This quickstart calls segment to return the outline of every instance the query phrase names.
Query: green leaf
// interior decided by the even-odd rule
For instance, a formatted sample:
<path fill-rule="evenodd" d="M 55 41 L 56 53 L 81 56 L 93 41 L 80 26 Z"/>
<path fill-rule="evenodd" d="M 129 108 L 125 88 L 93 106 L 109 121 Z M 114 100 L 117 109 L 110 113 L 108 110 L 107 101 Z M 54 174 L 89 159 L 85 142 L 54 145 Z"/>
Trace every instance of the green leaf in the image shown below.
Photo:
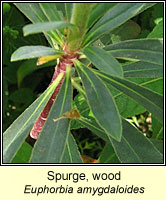
<path fill-rule="evenodd" d="M 101 72 L 96 71 L 96 74 L 100 76 L 102 79 L 106 81 L 119 90 L 129 96 L 134 99 L 143 106 L 150 112 L 153 114 L 163 123 L 163 97 L 160 95 L 150 90 L 132 82 L 124 79 L 120 79 L 120 78 L 107 75 Z M 93 71 L 95 71 L 94 69 Z"/>
<path fill-rule="evenodd" d="M 120 116 L 116 106 L 113 98 L 111 94 L 105 85 L 91 70 L 86 67 L 83 66 L 80 62 L 76 62 L 76 68 L 82 80 L 86 93 L 89 106 L 97 121 L 100 125 L 106 132 L 106 133 L 114 138 L 119 141 L 120 141 L 122 132 Z"/>
<path fill-rule="evenodd" d="M 95 5 L 90 14 L 90 15 L 88 23 L 87 29 L 91 27 L 95 22 L 113 7 L 118 3 L 97 3 L 96 7 Z"/>
<path fill-rule="evenodd" d="M 134 116 L 146 111 L 147 110 L 136 101 L 130 97 L 121 92 L 120 92 L 113 87 L 109 84 L 107 83 L 106 85 L 113 95 L 115 99 L 118 109 L 122 117 L 123 116 L 125 118 Z M 150 89 L 159 94 L 162 94 L 163 92 L 163 87 L 162 89 L 163 82 L 161 78 L 149 80 L 144 79 L 141 83 L 140 80 L 135 78 L 133 82 L 135 81 L 137 84 L 137 81 L 139 85 Z"/>
<path fill-rule="evenodd" d="M 62 119 L 55 122 L 52 120 L 58 118 L 64 114 L 72 109 L 72 90 L 71 83 L 69 79 L 69 75 L 66 73 L 67 74 L 56 99 L 51 108 L 50 112 L 38 139 L 34 147 L 30 161 L 30 163 L 60 163 L 62 162 L 69 133 L 70 127 L 70 119 Z"/>
<path fill-rule="evenodd" d="M 72 13 L 73 5 L 73 3 L 65 3 L 65 8 L 66 12 L 67 20 L 70 21 Z"/>
<path fill-rule="evenodd" d="M 92 28 L 88 33 L 86 36 L 84 43 L 84 45 L 88 45 L 96 40 L 101 37 L 101 35 L 105 34 L 106 32 L 114 30 L 116 28 L 131 18 L 136 15 L 141 11 L 142 11 L 148 7 L 146 7 L 146 3 L 135 3 L 131 2 L 133 3 L 120 3 L 116 5 L 107 12 Z M 149 6 L 152 6 L 154 4 L 149 4 Z"/>
<path fill-rule="evenodd" d="M 116 155 L 114 150 L 111 144 L 109 143 L 107 143 L 104 148 L 100 155 L 99 159 L 98 159 L 97 163 L 120 163 L 120 162 L 117 156 Z"/>
<path fill-rule="evenodd" d="M 62 19 L 66 18 L 65 5 L 65 3 L 55 3 L 55 4 L 60 16 L 61 16 L 61 20 Z M 52 3 L 51 2 L 51 4 L 52 4 Z"/>
<path fill-rule="evenodd" d="M 160 135 L 163 128 L 162 124 L 152 115 L 152 130 L 153 130 L 152 134 L 152 138 L 157 139 L 158 139 Z"/>
<path fill-rule="evenodd" d="M 124 75 L 124 77 L 145 77 L 154 78 L 163 77 L 163 69 L 162 65 L 151 63 L 147 62 L 140 61 L 136 62 L 123 65 Z"/>
<path fill-rule="evenodd" d="M 54 3 L 39 3 L 40 7 L 45 15 L 47 17 L 48 21 L 53 21 L 57 20 L 55 21 L 59 21 L 61 20 L 61 16 L 60 16 L 58 11 L 56 7 L 56 4 Z"/>
<path fill-rule="evenodd" d="M 151 90 L 152 90 L 157 93 L 163 95 L 163 77 L 157 78 L 153 78 L 137 77 L 129 77 L 125 79 L 140 85 L 141 86 L 145 87 Z"/>
<path fill-rule="evenodd" d="M 145 82 L 141 84 L 142 86 L 147 88 L 159 94 L 163 95 L 163 77 L 161 78 L 153 79 Z"/>
<path fill-rule="evenodd" d="M 164 133 L 163 126 L 158 133 L 157 138 L 159 140 L 163 140 L 164 136 Z"/>
<path fill-rule="evenodd" d="M 154 145 L 160 152 L 161 153 L 163 154 L 164 152 L 164 145 L 163 140 L 158 140 L 151 138 L 150 139 L 150 140 Z"/>
<path fill-rule="evenodd" d="M 125 60 L 138 61 L 142 61 L 156 64 L 161 65 L 163 65 L 163 40 L 161 39 L 137 39 L 135 40 L 131 40 L 125 41 L 118 43 L 112 44 L 104 48 L 106 50 L 111 53 L 112 56 L 118 58 L 124 59 Z"/>
<path fill-rule="evenodd" d="M 109 83 L 105 81 L 104 82 L 112 94 L 116 102 L 116 104 L 118 108 L 120 115 L 124 117 L 125 118 L 134 116 L 143 112 L 147 110 L 146 109 L 133 99 L 125 94 L 121 92 L 114 87 Z"/>
<path fill-rule="evenodd" d="M 24 36 L 26 36 L 32 34 L 44 32 L 54 30 L 63 28 L 71 26 L 72 24 L 62 21 L 56 21 L 52 22 L 45 22 L 33 24 L 30 24 L 23 27 Z"/>
<path fill-rule="evenodd" d="M 152 31 L 147 37 L 148 38 L 163 38 L 163 21 L 162 19 L 159 23 L 159 24 L 156 25 Z"/>
<path fill-rule="evenodd" d="M 32 150 L 32 146 L 31 146 L 26 142 L 24 142 L 21 147 L 18 151 L 14 158 L 13 157 L 12 163 L 28 163 L 29 160 L 31 155 Z"/>
<path fill-rule="evenodd" d="M 39 5 L 41 9 L 45 15 L 47 17 L 48 21 L 59 21 L 63 20 L 63 18 L 59 12 L 56 7 L 56 4 L 54 3 L 39 3 Z M 59 30 L 49 32 L 49 36 L 51 34 L 58 43 L 62 44 L 62 39 L 64 35 L 64 30 L 61 29 Z M 55 45 L 54 43 L 53 46 Z"/>
<path fill-rule="evenodd" d="M 18 117 L 8 129 L 4 132 L 3 137 L 3 162 L 6 163 L 10 163 L 13 158 L 23 142 L 29 133 L 34 123 L 34 121 L 36 121 L 40 114 L 43 109 L 44 108 L 52 93 L 55 89 L 59 83 L 63 76 L 63 73 L 61 73 L 56 80 L 41 96 Z"/>
<path fill-rule="evenodd" d="M 22 12 L 23 12 L 26 17 L 31 21 L 34 23 L 37 23 L 43 21 L 48 21 L 46 17 L 42 11 L 39 5 L 39 3 L 15 3 L 16 7 Z"/>
<path fill-rule="evenodd" d="M 78 110 L 81 116 L 85 117 L 89 117 L 88 116 L 90 112 L 90 109 L 87 102 L 86 101 L 83 95 L 80 94 L 82 93 L 78 93 L 75 97 L 73 103 L 73 109 Z M 85 128 L 85 127 L 81 125 L 78 121 L 79 120 L 72 120 L 71 125 L 71 130 L 74 129 L 76 129 Z"/>
<path fill-rule="evenodd" d="M 146 111 L 146 109 L 133 99 L 123 93 L 119 93 L 118 95 L 114 96 L 116 103 L 117 106 L 121 116 L 125 117 L 125 118 L 134 116 Z"/>
<path fill-rule="evenodd" d="M 163 161 L 163 156 L 148 138 L 144 136 L 141 132 L 128 122 L 126 120 L 122 119 L 123 132 L 121 141 L 119 142 L 108 136 L 100 126 L 96 123 L 94 119 L 89 119 L 82 118 L 78 119 L 78 121 L 89 129 L 98 136 L 100 137 L 108 143 L 108 141 L 112 145 L 117 156 L 121 163 L 162 163 Z"/>
<path fill-rule="evenodd" d="M 15 3 L 16 7 L 31 21 L 35 24 L 36 23 L 45 22 L 49 21 L 45 15 L 43 11 L 44 9 L 44 7 L 42 11 L 41 5 L 40 7 L 39 3 Z M 51 40 L 54 39 L 58 44 L 62 44 L 62 40 L 61 39 L 56 31 L 53 31 L 49 32 L 45 33 L 44 32 L 45 36 L 52 47 L 54 46 L 54 42 Z"/>
<path fill-rule="evenodd" d="M 163 161 L 163 156 L 157 149 L 149 139 L 147 138 L 133 126 L 128 122 L 124 120 L 123 121 L 123 136 L 121 142 L 118 142 L 114 140 L 112 140 L 112 144 L 116 153 L 118 157 L 122 163 L 162 163 Z"/>
<path fill-rule="evenodd" d="M 121 66 L 119 62 L 115 59 L 108 53 L 102 49 L 98 47 L 88 47 L 84 49 L 83 52 L 88 58 L 97 68 L 106 73 L 111 75 L 118 76 L 123 76 L 123 71 Z"/>
<path fill-rule="evenodd" d="M 11 62 L 14 61 L 16 61 L 26 59 L 30 59 L 42 56 L 46 56 L 51 55 L 59 54 L 61 53 L 56 50 L 52 48 L 43 46 L 24 46 L 22 47 L 21 47 L 14 52 L 11 57 Z"/>
<path fill-rule="evenodd" d="M 135 100 L 116 89 L 110 84 L 106 82 L 104 82 L 110 91 L 114 98 L 120 114 L 122 116 L 125 118 L 131 117 L 139 114 L 146 111 L 147 110 L 136 101 Z M 139 84 L 139 85 L 150 89 L 159 94 L 162 94 L 163 92 L 163 82 L 162 78 L 155 79 L 143 78 L 135 78 L 134 81 Z M 74 108 L 72 109 L 77 109 L 82 116 L 86 118 L 91 115 L 90 109 L 83 95 L 78 94 L 74 99 Z M 82 128 L 82 126 L 75 120 L 73 120 L 72 123 L 71 127 L 74 129 Z"/>
<path fill-rule="evenodd" d="M 138 14 L 149 8 L 156 5 L 155 4 L 157 5 L 157 3 L 150 3 L 148 2 L 149 3 L 144 3 L 143 7 L 141 9 L 137 14 Z"/>
<path fill-rule="evenodd" d="M 83 161 L 82 161 L 80 153 L 79 153 L 77 145 L 74 139 L 74 138 L 71 133 L 70 133 L 68 138 L 65 150 L 62 161 L 62 163 L 83 163 Z"/>
<path fill-rule="evenodd" d="M 78 119 L 77 120 L 77 121 L 90 130 L 94 133 L 99 137 L 103 139 L 104 141 L 109 142 L 111 141 L 109 135 L 105 133 L 105 132 L 99 125 L 94 118 L 90 117 L 92 118 L 86 118 L 82 117 Z"/>
<path fill-rule="evenodd" d="M 90 108 L 89 108 L 88 104 L 85 99 L 84 96 L 79 93 L 74 99 L 75 105 L 76 105 L 76 109 L 79 110 L 80 115 L 84 117 L 87 117 L 90 112 Z"/>

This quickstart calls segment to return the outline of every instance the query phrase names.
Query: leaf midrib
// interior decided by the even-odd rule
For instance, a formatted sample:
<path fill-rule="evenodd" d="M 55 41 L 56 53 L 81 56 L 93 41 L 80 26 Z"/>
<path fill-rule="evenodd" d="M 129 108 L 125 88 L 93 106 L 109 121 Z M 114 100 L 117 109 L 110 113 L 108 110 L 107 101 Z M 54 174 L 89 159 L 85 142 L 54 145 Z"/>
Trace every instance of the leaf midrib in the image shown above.
<path fill-rule="evenodd" d="M 108 63 L 101 57 L 99 57 L 101 61 L 105 64 L 106 64 L 106 67 L 107 65 L 109 70 L 109 68 L 113 70 L 115 74 L 117 74 L 117 70 L 116 72 L 115 70 L 112 66 L 111 68 Z M 97 54 L 93 51 L 88 48 L 86 49 L 95 56 L 98 57 L 98 54 Z M 94 64 L 95 66 L 97 65 L 95 64 Z M 107 52 L 106 51 L 106 53 L 107 53 Z M 111 54 L 111 56 L 112 56 L 112 55 Z"/>
<path fill-rule="evenodd" d="M 160 80 L 162 80 L 162 78 L 157 78 L 149 81 L 147 81 L 143 83 L 139 84 L 140 85 L 142 86 L 150 83 L 153 82 Z M 118 94 L 113 97 L 115 98 L 125 93 L 121 92 L 119 92 Z M 158 94 L 160 94 L 154 91 L 153 92 L 153 93 Z M 140 78 L 139 76 L 138 78 Z"/>
<path fill-rule="evenodd" d="M 112 82 L 113 82 L 118 85 L 120 85 L 120 86 L 129 90 L 139 96 L 146 100 L 148 102 L 149 102 L 156 107 L 159 108 L 159 109 L 162 113 L 162 110 L 159 106 L 155 104 L 151 101 L 145 97 L 141 95 L 139 95 L 141 94 L 132 89 L 126 86 L 121 83 L 110 78 Z M 102 74 L 99 74 L 99 77 L 101 75 L 102 76 L 106 79 L 108 80 L 110 79 Z"/>
<path fill-rule="evenodd" d="M 150 69 L 135 69 L 131 70 L 133 69 L 124 71 L 124 75 L 126 73 L 134 72 L 138 72 L 142 71 L 140 72 L 144 71 L 142 72 L 147 71 L 160 70 L 163 68 L 152 68 Z"/>
<path fill-rule="evenodd" d="M 67 78 L 66 77 L 66 81 L 65 88 L 64 97 L 62 103 L 61 109 L 60 112 L 60 117 L 63 113 L 63 111 L 65 103 L 68 86 L 69 79 Z M 53 142 L 50 144 L 49 152 L 48 150 L 47 162 L 48 162 L 48 158 L 50 158 L 50 155 L 52 150 Z M 59 127 L 60 121 L 56 122 L 57 124 L 57 125 L 54 132 L 55 133 L 56 133 L 56 132 Z M 55 134 L 54 135 L 52 141 L 55 141 L 56 134 Z M 62 153 L 60 158 L 59 161 L 62 160 L 63 156 L 63 153 Z M 64 148 L 65 150 L 65 146 L 64 144 Z M 64 153 L 64 150 L 63 151 Z"/>
<path fill-rule="evenodd" d="M 87 74 L 83 69 L 81 66 L 77 66 L 81 68 L 80 70 L 82 70 L 82 71 L 86 76 L 89 81 L 93 87 L 95 91 L 97 98 L 98 99 L 99 99 L 98 94 L 98 92 L 97 92 L 93 83 L 92 81 L 91 83 L 91 80 Z M 90 104 L 88 99 L 87 98 L 87 103 L 88 103 L 90 110 L 91 108 L 91 110 L 93 114 L 92 108 Z M 102 127 L 109 138 L 109 134 L 110 136 L 109 132 L 103 127 Z M 100 126 L 102 126 L 100 122 L 99 123 L 98 119 L 95 118 L 98 124 L 100 124 Z M 101 80 L 98 76 L 97 78 L 101 81 Z M 106 88 L 108 91 L 110 93 L 108 89 Z M 112 137 L 114 137 L 116 139 L 113 135 Z M 105 85 L 104 82 L 103 84 Z M 83 84 L 84 86 L 84 83 Z M 85 86 L 84 87 L 85 89 Z"/>
<path fill-rule="evenodd" d="M 159 52 L 155 50 L 141 49 L 137 48 L 139 49 L 116 49 L 106 50 L 106 51 L 111 53 L 112 52 L 124 52 L 122 51 L 126 52 L 124 51 L 128 52 L 127 51 L 135 52 L 138 51 L 136 52 L 150 53 L 148 52 L 153 53 L 157 54 L 156 53 L 159 55 L 163 55 L 163 52 Z"/>

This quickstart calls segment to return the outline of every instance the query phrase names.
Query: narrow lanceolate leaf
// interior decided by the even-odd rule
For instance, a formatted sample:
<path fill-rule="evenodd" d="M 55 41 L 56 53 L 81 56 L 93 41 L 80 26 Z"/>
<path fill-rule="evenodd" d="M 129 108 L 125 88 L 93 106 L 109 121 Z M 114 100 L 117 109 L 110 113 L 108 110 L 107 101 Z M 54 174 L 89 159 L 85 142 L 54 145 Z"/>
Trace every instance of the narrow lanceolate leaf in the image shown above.
<path fill-rule="evenodd" d="M 39 3 L 15 3 L 16 7 L 31 21 L 35 24 L 36 23 L 45 22 L 50 21 L 45 13 L 41 7 Z M 56 31 L 50 31 L 46 33 L 44 33 L 48 41 L 53 48 L 54 45 L 52 41 L 52 37 L 58 44 L 62 44 L 62 40 Z M 53 5 L 52 8 L 54 7 Z M 54 21 L 57 19 L 53 20 Z M 55 11 L 56 13 L 56 10 Z M 51 14 L 51 11 L 50 12 Z"/>
<path fill-rule="evenodd" d="M 110 91 L 114 98 L 120 114 L 122 116 L 125 118 L 131 117 L 139 114 L 146 111 L 146 109 L 136 101 L 132 98 L 128 96 L 116 89 L 110 84 L 106 82 L 104 82 Z M 144 79 L 134 78 L 134 81 L 138 81 L 136 83 L 140 84 L 139 85 L 152 90 L 157 93 L 162 95 L 163 93 L 163 82 L 162 78 L 154 79 L 151 80 L 143 78 Z M 75 105 L 77 110 L 78 109 L 81 116 L 88 117 L 90 109 L 84 97 L 84 95 L 77 95 L 74 99 Z M 81 125 L 73 121 L 72 124 L 72 129 L 74 125 L 74 127 L 75 129 Z"/>
<path fill-rule="evenodd" d="M 111 94 L 105 85 L 91 70 L 84 66 L 79 62 L 76 62 L 76 68 L 81 78 L 86 92 L 87 98 L 88 103 L 97 121 L 100 125 L 106 132 L 106 133 L 114 138 L 119 141 L 121 140 L 122 132 L 121 121 L 119 113 L 116 106 L 113 98 Z"/>
<path fill-rule="evenodd" d="M 41 95 L 38 99 L 21 114 L 14 122 L 5 132 L 3 135 L 3 161 L 4 163 L 8 163 L 11 162 L 12 159 L 29 133 L 34 123 L 40 114 L 43 108 L 44 108 L 52 93 L 55 89 L 62 78 L 63 77 L 63 73 L 61 73 L 54 83 Z"/>
<path fill-rule="evenodd" d="M 68 119 L 62 119 L 55 122 L 52 120 L 58 118 L 64 114 L 72 109 L 72 92 L 71 81 L 70 83 L 68 72 L 67 75 L 62 85 L 56 100 L 55 101 L 51 109 L 46 122 L 45 122 L 44 126 L 36 143 L 34 148 L 30 162 L 33 163 L 61 163 L 63 159 L 63 157 L 65 150 L 69 132 L 70 128 L 70 120 Z"/>
<path fill-rule="evenodd" d="M 162 66 L 163 64 L 163 40 L 161 39 L 134 39 L 136 40 L 131 40 L 125 41 L 118 43 L 112 44 L 103 48 L 107 51 L 110 52 L 112 56 L 126 60 L 138 61 L 142 61 L 160 65 Z"/>
<path fill-rule="evenodd" d="M 152 114 L 152 138 L 157 140 L 158 139 L 163 139 L 163 136 L 160 135 L 164 135 L 162 134 L 163 130 L 162 132 L 163 128 L 163 126 Z"/>
<path fill-rule="evenodd" d="M 99 38 L 104 34 L 109 31 L 111 31 L 118 27 L 125 22 L 134 16 L 140 12 L 138 11 L 143 11 L 143 7 L 145 6 L 145 3 L 119 3 L 112 8 L 96 23 L 88 33 L 85 39 L 84 44 L 85 45 L 87 45 L 93 42 Z"/>
<path fill-rule="evenodd" d="M 97 3 L 96 7 L 95 5 L 90 14 L 90 15 L 87 28 L 89 28 L 101 17 L 113 7 L 118 3 Z"/>
<path fill-rule="evenodd" d="M 107 82 L 105 82 L 105 83 L 107 87 L 113 95 L 115 99 L 116 103 L 117 106 L 121 116 L 122 116 L 125 118 L 131 117 L 139 114 L 146 111 L 146 108 L 144 107 L 132 98 L 121 92 Z M 131 78 L 130 76 L 130 80 L 133 82 L 151 90 L 154 92 L 155 92 L 162 95 L 163 93 L 163 82 L 162 78 L 153 79 L 145 78 L 136 78 L 138 77 Z"/>
<path fill-rule="evenodd" d="M 20 3 L 15 3 L 16 7 L 22 12 L 23 12 L 26 17 L 31 21 L 34 23 L 37 23 L 43 21 L 48 21 L 46 17 L 42 11 L 39 5 L 39 3 L 22 3 L 18 2 Z"/>
<path fill-rule="evenodd" d="M 132 98 L 128 96 L 121 92 L 118 95 L 114 96 L 115 100 L 119 110 L 120 114 L 125 118 L 134 116 L 146 111 L 147 109 L 140 104 Z M 153 79 L 152 81 L 148 81 L 144 83 L 146 84 L 141 84 L 141 86 L 145 87 L 152 90 L 152 91 L 157 93 L 162 95 L 163 91 L 162 87 L 163 81 L 162 79 Z"/>
<path fill-rule="evenodd" d="M 87 57 L 93 64 L 94 65 L 99 69 L 104 72 L 111 75 L 118 76 L 123 76 L 123 71 L 121 66 L 119 62 L 110 55 L 112 54 L 110 54 L 104 50 L 98 47 L 88 47 L 84 49 L 83 52 Z"/>
<path fill-rule="evenodd" d="M 24 36 L 26 36 L 32 34 L 44 32 L 63 28 L 70 26 L 71 26 L 71 24 L 64 21 L 55 21 L 53 22 L 47 22 L 32 24 L 27 25 L 23 27 Z"/>
<path fill-rule="evenodd" d="M 157 139 L 150 138 L 152 139 L 150 139 L 151 141 L 154 145 L 160 152 L 160 153 L 164 154 L 164 145 L 163 140 Z"/>
<path fill-rule="evenodd" d="M 128 122 L 126 120 L 122 119 L 122 123 L 123 129 L 122 138 L 120 142 L 118 142 L 112 138 L 107 135 L 102 128 L 98 125 L 94 119 L 90 119 L 80 118 L 78 121 L 104 140 L 113 147 L 116 154 L 121 163 L 162 163 L 163 161 L 163 156 L 150 140 L 146 137 L 137 129 Z"/>
<path fill-rule="evenodd" d="M 68 22 L 69 21 L 70 21 L 72 13 L 73 5 L 73 3 L 65 3 L 65 9 Z"/>
<path fill-rule="evenodd" d="M 51 55 L 61 54 L 62 53 L 52 48 L 43 46 L 24 46 L 19 48 L 12 54 L 11 59 L 11 61 L 16 61 L 26 59 L 30 59 L 42 56 L 46 56 Z"/>
<path fill-rule="evenodd" d="M 78 150 L 78 147 L 71 133 L 70 133 L 68 138 L 65 150 L 62 161 L 60 162 L 65 163 L 83 163 L 82 158 L 81 160 L 81 156 Z"/>
<path fill-rule="evenodd" d="M 114 98 L 120 114 L 122 116 L 125 118 L 131 117 L 139 114 L 146 111 L 146 108 L 145 108 L 140 104 L 132 98 L 123 93 L 116 89 L 112 86 L 106 82 L 105 83 L 107 87 L 110 91 Z M 159 79 L 156 79 L 145 81 L 139 85 L 148 88 L 159 94 L 162 94 L 163 92 L 163 87 L 162 89 L 163 82 L 162 78 L 157 78 Z M 74 100 L 75 104 L 76 107 L 77 105 L 77 108 L 82 116 L 87 117 L 88 117 L 89 111 L 89 107 L 85 99 L 82 95 L 77 95 Z M 74 121 L 72 125 L 76 125 L 74 124 Z M 77 126 L 74 127 L 77 128 Z M 78 126 L 80 126 L 79 124 Z"/>
<path fill-rule="evenodd" d="M 151 63 L 147 62 L 140 61 L 136 62 L 123 65 L 124 75 L 124 77 L 139 77 L 156 78 L 163 77 L 163 66 L 158 64 Z"/>
<path fill-rule="evenodd" d="M 122 92 L 129 96 L 135 100 L 143 106 L 150 112 L 153 114 L 163 123 L 163 99 L 162 95 L 157 94 L 157 93 L 150 90 L 130 81 L 116 77 L 110 76 L 105 74 L 101 72 L 96 71 L 96 74 L 100 76 L 103 80 L 109 83 L 116 88 Z"/>
<path fill-rule="evenodd" d="M 112 140 L 112 144 L 116 153 L 118 157 L 121 161 L 123 163 L 162 163 L 163 161 L 163 156 L 150 140 L 146 138 L 143 134 L 128 122 L 124 120 L 123 121 L 123 137 L 120 143 L 114 140 Z"/>
<path fill-rule="evenodd" d="M 61 16 L 60 16 L 55 4 L 53 3 L 39 3 L 39 5 L 46 17 L 47 17 L 48 21 L 59 21 L 61 20 Z"/>

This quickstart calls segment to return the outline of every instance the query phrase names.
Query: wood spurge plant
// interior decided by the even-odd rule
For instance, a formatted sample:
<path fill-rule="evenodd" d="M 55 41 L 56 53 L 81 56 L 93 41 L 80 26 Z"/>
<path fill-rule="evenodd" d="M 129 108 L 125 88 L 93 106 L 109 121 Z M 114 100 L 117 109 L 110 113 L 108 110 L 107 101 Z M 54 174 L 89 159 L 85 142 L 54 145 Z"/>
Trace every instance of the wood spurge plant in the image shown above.
<path fill-rule="evenodd" d="M 13 4 L 33 23 L 23 27 L 24 37 L 32 34 L 43 33 L 48 42 L 48 46 L 37 45 L 25 46 L 19 48 L 11 55 L 11 62 L 16 61 L 38 58 L 36 65 L 39 66 L 53 60 L 57 61 L 52 79 L 48 87 L 13 123 L 3 134 L 3 163 L 10 163 L 17 154 L 28 135 L 37 140 L 29 158 L 29 163 L 81 163 L 85 162 L 85 156 L 81 155 L 71 131 L 80 127 L 86 127 L 104 141 L 104 147 L 95 163 L 163 163 L 163 154 L 162 150 L 163 140 L 162 126 L 163 120 L 163 103 L 162 88 L 163 66 L 163 50 L 162 37 L 158 37 L 151 33 L 147 38 L 143 38 L 135 39 L 139 33 L 136 35 L 134 31 L 139 30 L 138 25 L 131 19 L 155 5 L 155 3 L 135 3 L 130 3 L 17 3 Z M 146 111 L 150 112 L 155 122 L 161 125 L 160 132 L 157 137 L 147 138 L 131 121 L 131 117 L 142 113 Z M 119 36 L 125 32 L 126 26 L 129 31 L 131 25 L 133 28 L 134 36 L 128 31 L 126 38 L 115 41 L 115 36 Z M 86 107 L 81 106 L 81 102 L 75 100 L 78 96 Z M 73 96 L 73 89 L 77 96 Z"/>

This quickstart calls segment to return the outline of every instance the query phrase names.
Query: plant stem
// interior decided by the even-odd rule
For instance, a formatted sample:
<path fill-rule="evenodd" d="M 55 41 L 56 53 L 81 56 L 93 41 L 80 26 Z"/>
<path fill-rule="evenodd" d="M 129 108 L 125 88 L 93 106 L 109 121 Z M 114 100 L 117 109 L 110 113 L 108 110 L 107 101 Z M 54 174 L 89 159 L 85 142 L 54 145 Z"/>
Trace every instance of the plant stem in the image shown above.
<path fill-rule="evenodd" d="M 54 91 L 52 95 L 48 101 L 46 105 L 41 113 L 39 117 L 35 123 L 30 133 L 30 136 L 35 139 L 37 139 L 43 127 L 45 122 L 47 119 L 47 117 L 52 106 L 54 101 L 55 100 L 57 95 L 59 92 L 61 86 L 63 82 L 65 75 L 64 73 L 63 77 Z M 55 68 L 55 71 L 52 79 L 50 84 L 52 84 L 54 80 L 58 77 L 59 73 L 63 71 L 59 65 L 58 64 Z"/>
<path fill-rule="evenodd" d="M 30 133 L 30 136 L 35 139 L 37 139 L 44 125 L 51 108 L 58 94 L 62 84 L 65 77 L 66 69 L 68 66 L 71 67 L 72 67 L 73 63 L 73 59 L 75 59 L 75 57 L 65 56 L 63 56 L 60 60 L 59 64 L 55 67 L 55 71 L 52 79 L 50 84 L 52 84 L 56 79 L 61 72 L 65 73 L 64 74 L 63 77 L 54 91 L 52 95 L 48 101 L 45 107 L 41 113 L 39 117 L 35 123 Z"/>
<path fill-rule="evenodd" d="M 83 39 L 86 32 L 86 29 L 90 13 L 90 12 L 92 8 L 95 4 L 96 3 L 74 3 L 72 13 L 71 20 L 70 22 L 77 26 L 74 26 L 68 29 L 67 41 L 66 50 L 68 52 L 74 52 L 80 49 L 80 48 L 82 44 Z"/>
<path fill-rule="evenodd" d="M 96 3 L 75 3 L 74 5 L 72 14 L 71 19 L 71 23 L 75 25 L 77 25 L 70 28 L 67 36 L 67 44 L 63 47 L 63 51 L 67 54 L 61 58 L 58 65 L 56 66 L 54 75 L 50 84 L 58 77 L 59 73 L 64 72 L 64 75 L 62 79 L 56 88 L 39 117 L 35 123 L 30 133 L 30 136 L 35 139 L 37 139 L 43 127 L 52 106 L 58 94 L 62 84 L 65 76 L 66 68 L 68 66 L 72 67 L 73 63 L 73 60 L 78 58 L 77 52 L 80 48 L 86 32 L 86 28 L 88 21 L 90 12 L 92 8 L 92 6 Z M 74 85 L 85 95 L 84 91 L 78 86 L 80 85 L 74 82 Z M 59 39 L 58 42 L 60 42 Z"/>

